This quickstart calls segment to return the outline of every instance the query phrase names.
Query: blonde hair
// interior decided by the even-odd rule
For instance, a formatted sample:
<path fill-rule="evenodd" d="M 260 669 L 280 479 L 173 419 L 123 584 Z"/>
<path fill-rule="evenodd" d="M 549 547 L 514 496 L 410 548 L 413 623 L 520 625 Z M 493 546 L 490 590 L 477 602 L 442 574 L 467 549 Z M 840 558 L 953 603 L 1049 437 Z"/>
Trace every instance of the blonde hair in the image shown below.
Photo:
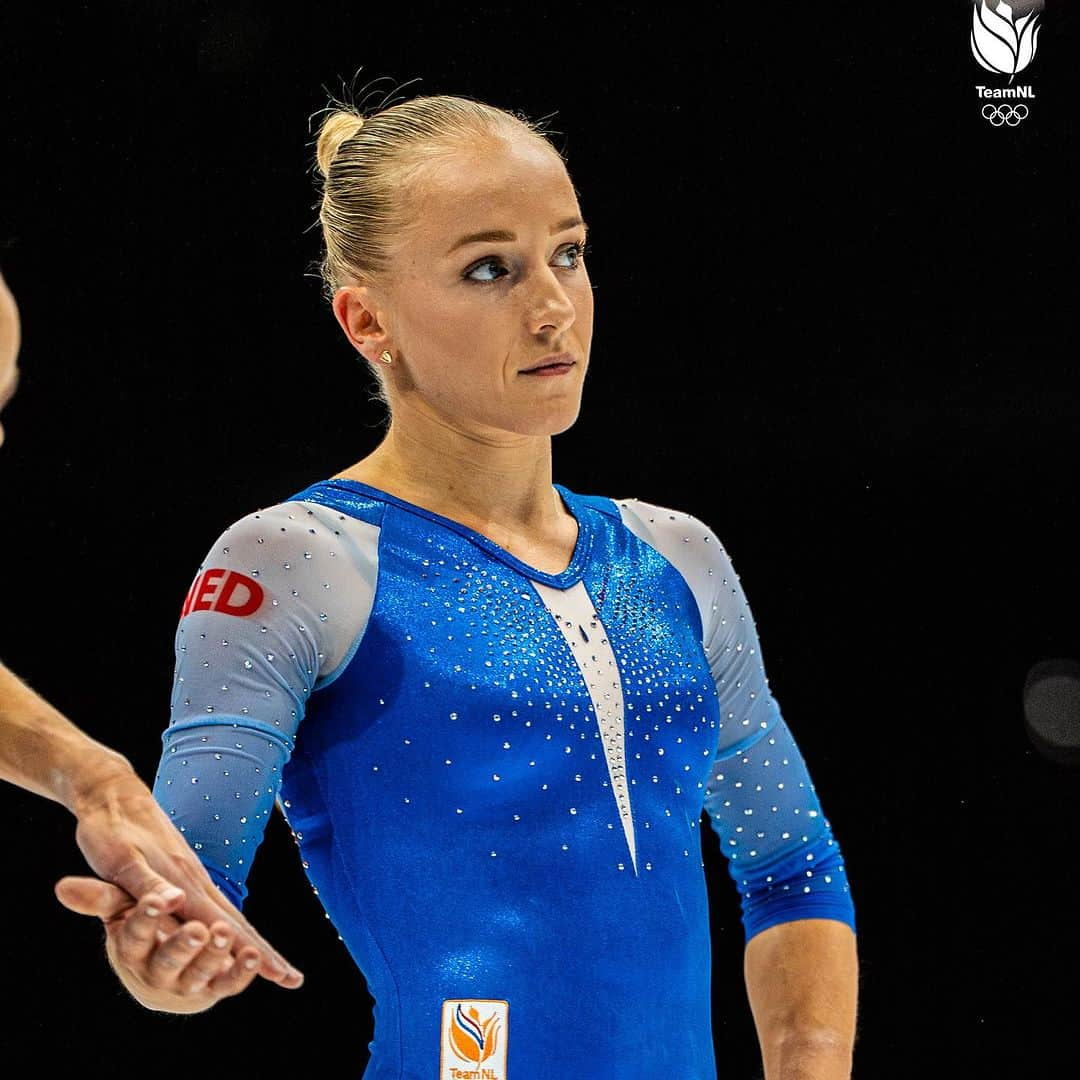
<path fill-rule="evenodd" d="M 323 181 L 319 187 L 319 220 L 323 236 L 323 253 L 318 265 L 325 298 L 329 303 L 342 285 L 376 282 L 388 270 L 395 243 L 415 220 L 419 209 L 410 198 L 416 175 L 450 157 L 471 142 L 524 135 L 537 140 L 563 160 L 563 154 L 548 138 L 549 130 L 539 121 L 461 95 L 420 96 L 368 112 L 353 102 L 331 100 L 316 137 L 316 168 Z M 390 408 L 380 364 L 373 366 L 380 386 L 375 398 Z"/>

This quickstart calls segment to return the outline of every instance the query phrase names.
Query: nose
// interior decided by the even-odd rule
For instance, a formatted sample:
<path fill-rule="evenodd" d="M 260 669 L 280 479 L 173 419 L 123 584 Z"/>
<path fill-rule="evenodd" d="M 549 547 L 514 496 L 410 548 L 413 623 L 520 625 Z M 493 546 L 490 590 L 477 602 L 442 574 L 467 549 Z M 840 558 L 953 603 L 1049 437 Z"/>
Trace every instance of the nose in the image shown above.
<path fill-rule="evenodd" d="M 531 320 L 534 333 L 550 328 L 560 331 L 564 330 L 572 324 L 576 315 L 575 305 L 553 271 L 549 270 L 541 279 L 542 283 L 538 289 Z"/>

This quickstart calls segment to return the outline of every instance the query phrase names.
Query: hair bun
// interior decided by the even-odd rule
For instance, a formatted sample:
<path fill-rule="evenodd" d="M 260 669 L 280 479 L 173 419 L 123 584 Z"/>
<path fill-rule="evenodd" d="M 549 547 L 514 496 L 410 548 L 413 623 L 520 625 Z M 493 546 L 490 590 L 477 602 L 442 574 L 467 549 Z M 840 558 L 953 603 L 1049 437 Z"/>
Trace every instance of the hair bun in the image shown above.
<path fill-rule="evenodd" d="M 327 177 L 330 167 L 341 144 L 353 136 L 363 127 L 364 118 L 352 111 L 339 110 L 330 114 L 322 124 L 317 141 L 316 157 L 319 170 L 323 177 Z"/>

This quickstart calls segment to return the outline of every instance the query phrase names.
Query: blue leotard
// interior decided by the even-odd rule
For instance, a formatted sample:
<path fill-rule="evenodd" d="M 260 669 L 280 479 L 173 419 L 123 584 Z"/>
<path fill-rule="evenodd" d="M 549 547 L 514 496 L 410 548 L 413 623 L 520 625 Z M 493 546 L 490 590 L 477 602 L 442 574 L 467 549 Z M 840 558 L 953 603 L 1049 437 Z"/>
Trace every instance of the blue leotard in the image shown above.
<path fill-rule="evenodd" d="M 840 851 L 798 748 L 768 686 L 754 621 L 728 555 L 713 531 L 694 516 L 643 501 L 581 495 L 553 485 L 579 527 L 571 563 L 559 574 L 536 570 L 473 529 L 366 484 L 336 478 L 237 520 L 214 542 L 191 587 L 177 631 L 172 713 L 154 792 L 226 896 L 241 907 L 249 870 L 273 806 L 280 806 L 298 842 L 306 874 L 375 997 L 375 1030 L 364 1080 L 715 1079 L 710 1006 L 710 937 L 699 824 L 705 809 L 739 891 L 746 939 L 777 923 L 805 918 L 834 918 L 855 929 L 853 902 Z"/>

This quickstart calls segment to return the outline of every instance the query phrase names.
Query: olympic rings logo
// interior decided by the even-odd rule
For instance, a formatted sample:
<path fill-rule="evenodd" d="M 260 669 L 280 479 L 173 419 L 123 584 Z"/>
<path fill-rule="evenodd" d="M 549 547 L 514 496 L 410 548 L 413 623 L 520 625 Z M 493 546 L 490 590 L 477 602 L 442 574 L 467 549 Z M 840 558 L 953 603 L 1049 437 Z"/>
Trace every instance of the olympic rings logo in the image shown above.
<path fill-rule="evenodd" d="M 1021 103 L 1017 105 L 1008 105 L 996 106 L 989 104 L 982 106 L 981 115 L 995 127 L 999 127 L 1005 124 L 1012 127 L 1018 126 L 1029 114 L 1029 110 L 1026 104 Z"/>

